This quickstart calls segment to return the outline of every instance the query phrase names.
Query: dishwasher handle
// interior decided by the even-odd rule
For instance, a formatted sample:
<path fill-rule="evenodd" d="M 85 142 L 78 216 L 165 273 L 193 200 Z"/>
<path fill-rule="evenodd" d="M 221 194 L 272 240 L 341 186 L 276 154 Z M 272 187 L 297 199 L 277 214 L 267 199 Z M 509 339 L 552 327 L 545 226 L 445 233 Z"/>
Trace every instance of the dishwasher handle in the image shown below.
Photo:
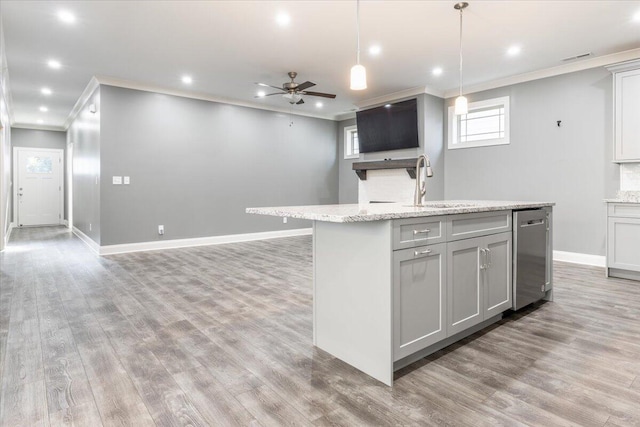
<path fill-rule="evenodd" d="M 542 225 L 546 222 L 545 221 L 544 219 L 534 219 L 525 222 L 523 221 L 520 225 L 521 228 L 533 226 Z"/>

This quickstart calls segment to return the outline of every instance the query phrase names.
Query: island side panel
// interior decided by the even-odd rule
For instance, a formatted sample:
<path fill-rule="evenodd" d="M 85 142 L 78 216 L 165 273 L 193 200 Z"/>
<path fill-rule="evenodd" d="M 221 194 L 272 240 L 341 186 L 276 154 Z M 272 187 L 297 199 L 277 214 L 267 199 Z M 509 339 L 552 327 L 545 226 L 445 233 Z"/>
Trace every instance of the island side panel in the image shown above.
<path fill-rule="evenodd" d="M 332 223 L 315 221 L 314 229 L 314 342 L 316 346 L 388 385 L 393 385 L 392 313 L 392 272 L 391 221 L 381 221 L 346 223 Z"/>

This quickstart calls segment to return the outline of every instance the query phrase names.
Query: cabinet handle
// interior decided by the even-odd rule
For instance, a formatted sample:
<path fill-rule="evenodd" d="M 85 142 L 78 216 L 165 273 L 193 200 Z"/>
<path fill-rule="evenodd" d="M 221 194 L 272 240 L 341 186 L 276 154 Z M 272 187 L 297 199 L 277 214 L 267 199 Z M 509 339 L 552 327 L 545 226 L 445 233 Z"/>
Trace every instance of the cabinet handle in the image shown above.
<path fill-rule="evenodd" d="M 427 249 L 423 251 L 414 251 L 414 256 L 425 255 L 430 254 L 432 251 L 429 249 Z"/>
<path fill-rule="evenodd" d="M 425 229 L 421 230 L 413 230 L 413 232 L 414 236 L 420 234 L 425 234 L 430 232 L 430 229 Z"/>
<path fill-rule="evenodd" d="M 485 262 L 486 262 L 486 249 L 484 248 L 480 248 L 481 253 L 480 260 L 481 261 L 480 268 L 482 270 L 486 269 L 487 266 Z"/>

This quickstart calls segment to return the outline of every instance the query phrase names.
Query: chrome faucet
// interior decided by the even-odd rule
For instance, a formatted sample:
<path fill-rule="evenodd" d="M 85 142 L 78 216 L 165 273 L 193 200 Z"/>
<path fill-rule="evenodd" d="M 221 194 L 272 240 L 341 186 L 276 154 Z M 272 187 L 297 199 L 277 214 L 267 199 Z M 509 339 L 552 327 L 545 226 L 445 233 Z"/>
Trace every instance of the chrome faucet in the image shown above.
<path fill-rule="evenodd" d="M 433 177 L 433 172 L 430 165 L 430 161 L 429 157 L 423 154 L 418 157 L 416 165 L 416 185 L 414 197 L 414 207 L 423 207 L 422 201 L 424 196 L 426 193 L 426 178 Z M 422 178 L 421 169 L 421 163 L 423 162 L 426 169 L 425 179 Z"/>

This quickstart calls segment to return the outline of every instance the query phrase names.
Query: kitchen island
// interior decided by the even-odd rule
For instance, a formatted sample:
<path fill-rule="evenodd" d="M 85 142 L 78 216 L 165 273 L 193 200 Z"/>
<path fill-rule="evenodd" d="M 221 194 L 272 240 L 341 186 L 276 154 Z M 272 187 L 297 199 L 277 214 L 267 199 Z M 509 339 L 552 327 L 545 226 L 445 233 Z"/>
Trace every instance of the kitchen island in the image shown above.
<path fill-rule="evenodd" d="M 442 201 L 426 203 L 423 208 L 394 203 L 247 208 L 247 213 L 313 220 L 313 341 L 314 345 L 388 385 L 392 385 L 394 371 L 471 334 L 501 319 L 502 313 L 512 307 L 512 210 L 547 209 L 550 224 L 552 202 L 473 201 Z M 546 289 L 549 299 L 552 290 Z"/>

